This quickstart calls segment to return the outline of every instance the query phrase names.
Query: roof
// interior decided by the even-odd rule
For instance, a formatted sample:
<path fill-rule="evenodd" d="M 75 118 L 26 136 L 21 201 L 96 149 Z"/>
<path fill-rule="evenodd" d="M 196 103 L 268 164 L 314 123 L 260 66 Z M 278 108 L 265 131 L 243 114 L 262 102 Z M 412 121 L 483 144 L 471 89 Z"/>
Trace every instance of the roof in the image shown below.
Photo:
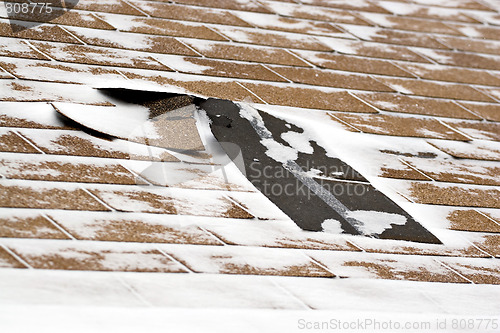
<path fill-rule="evenodd" d="M 280 329 L 306 315 L 324 321 L 329 310 L 345 314 L 401 313 L 413 319 L 434 316 L 498 316 L 500 269 L 500 4 L 493 0 L 352 0 L 210 1 L 80 0 L 63 9 L 54 2 L 52 14 L 11 14 L 0 4 L 0 261 L 0 309 L 12 315 L 0 326 L 19 325 L 18 308 L 29 308 L 33 317 L 49 325 L 47 309 L 55 309 L 71 318 L 79 308 L 111 325 L 120 325 L 116 312 L 126 316 L 130 331 L 142 317 L 154 330 L 155 316 L 170 308 L 173 324 L 198 329 L 188 318 L 197 314 L 211 328 L 210 317 L 220 309 L 241 322 L 250 322 L 250 312 L 263 322 L 261 329 Z M 230 100 L 248 115 L 252 113 L 266 124 L 275 139 L 263 154 L 277 162 L 290 152 L 311 162 L 318 146 L 328 160 L 354 172 L 355 178 L 322 174 L 312 166 L 307 178 L 344 186 L 360 184 L 376 191 L 415 222 L 412 228 L 429 236 L 424 240 L 410 238 L 412 232 L 384 232 L 398 228 L 392 212 L 377 211 L 376 199 L 348 197 L 357 213 L 352 218 L 369 221 L 356 232 L 347 232 L 334 219 L 311 232 L 260 187 L 241 172 L 240 163 L 216 142 L 239 134 L 215 129 L 214 113 L 203 100 Z M 293 205 L 303 216 L 321 211 L 317 204 Z"/>

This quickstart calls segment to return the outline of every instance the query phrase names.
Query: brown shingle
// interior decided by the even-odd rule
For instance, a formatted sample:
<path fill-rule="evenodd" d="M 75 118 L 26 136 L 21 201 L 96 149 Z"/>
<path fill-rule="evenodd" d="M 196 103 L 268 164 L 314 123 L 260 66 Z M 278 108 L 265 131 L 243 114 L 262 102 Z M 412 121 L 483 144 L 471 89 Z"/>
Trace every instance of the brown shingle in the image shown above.
<path fill-rule="evenodd" d="M 389 59 L 407 61 L 426 63 L 430 63 L 428 60 L 404 46 L 385 44 L 383 46 L 379 43 L 335 39 L 327 37 L 318 37 L 323 42 L 334 50 L 342 54 L 347 54 L 370 57 L 377 58 Z"/>
<path fill-rule="evenodd" d="M 186 73 L 200 74 L 214 76 L 261 80 L 268 81 L 287 82 L 286 80 L 266 68 L 260 64 L 246 63 L 240 63 L 202 58 L 185 57 L 182 58 L 183 64 L 179 65 L 175 61 L 171 63 L 164 61 L 164 63 L 168 63 L 170 67 L 178 71 Z M 185 65 L 186 62 L 189 65 Z"/>
<path fill-rule="evenodd" d="M 147 73 L 129 72 L 124 70 L 124 73 L 129 79 L 142 81 L 145 80 L 153 82 L 162 86 L 182 88 L 188 93 L 208 97 L 240 101 L 247 100 L 245 101 L 263 102 L 246 89 L 234 81 L 204 80 L 197 81 L 200 77 L 193 81 L 191 76 L 185 80 L 179 79 Z"/>
<path fill-rule="evenodd" d="M 487 120 L 500 122 L 500 105 L 498 104 L 473 103 L 471 102 L 458 102 L 462 105 L 473 112 L 483 117 Z"/>
<path fill-rule="evenodd" d="M 466 283 L 469 282 L 450 271 L 443 270 L 442 272 L 435 272 L 431 269 L 422 266 L 416 267 L 401 267 L 401 262 L 394 260 L 380 260 L 375 262 L 357 261 L 348 261 L 343 264 L 344 266 L 362 268 L 382 279 L 399 280 L 432 282 L 453 283 Z M 438 267 L 438 264 L 434 264 Z"/>
<path fill-rule="evenodd" d="M 79 219 L 60 217 L 53 218 L 78 239 L 83 240 L 123 242 L 154 243 L 189 244 L 208 245 L 222 245 L 215 238 L 204 232 L 199 228 L 193 225 L 182 226 L 177 223 L 162 223 L 159 221 L 151 221 L 148 219 L 138 219 L 136 220 L 123 218 L 103 217 L 91 217 Z"/>
<path fill-rule="evenodd" d="M 500 173 L 500 167 L 477 162 L 475 163 L 469 163 L 458 161 L 434 160 L 425 160 L 404 158 L 404 161 L 413 167 L 419 170 L 433 179 L 438 181 L 483 185 L 496 185 L 500 186 L 500 179 L 497 177 Z"/>
<path fill-rule="evenodd" d="M 469 207 L 500 208 L 500 190 L 494 187 L 486 187 L 482 188 L 474 187 L 462 187 L 451 185 L 443 185 L 439 186 L 429 183 L 423 183 L 415 182 L 411 184 L 410 191 L 410 195 L 417 203 L 439 205 L 462 206 Z"/>
<path fill-rule="evenodd" d="M 341 120 L 362 131 L 368 133 L 385 135 L 398 136 L 433 138 L 468 141 L 469 139 L 450 129 L 443 125 L 435 119 L 410 117 L 403 117 L 388 115 L 362 115 L 335 113 L 334 116 Z M 337 119 L 332 117 L 332 119 L 337 121 Z"/>
<path fill-rule="evenodd" d="M 118 190 L 114 191 L 96 190 L 92 190 L 93 193 L 113 208 L 119 211 L 156 213 L 163 214 L 177 214 L 177 211 L 175 207 L 175 202 L 173 198 L 168 196 L 144 191 L 130 191 Z"/>
<path fill-rule="evenodd" d="M 499 88 L 495 88 L 486 87 L 482 88 L 481 89 L 481 90 L 492 97 L 496 99 L 495 102 L 500 103 L 500 90 Z"/>
<path fill-rule="evenodd" d="M 374 3 L 368 1 L 362 0 L 352 0 L 348 2 L 342 1 L 317 0 L 302 0 L 302 3 L 317 6 L 323 6 L 327 7 L 344 9 L 351 10 L 372 12 L 381 13 L 390 13 L 382 7 L 379 6 Z"/>
<path fill-rule="evenodd" d="M 102 17 L 113 24 L 121 31 L 132 32 L 137 33 L 158 35 L 204 39 L 226 41 L 227 39 L 203 25 L 198 23 L 175 21 L 168 20 L 166 19 L 138 17 L 127 17 L 109 14 L 111 15 L 98 14 Z"/>
<path fill-rule="evenodd" d="M 136 179 L 127 169 L 118 164 L 110 164 L 102 166 L 93 164 L 77 163 L 68 163 L 52 161 L 27 161 L 11 159 L 0 159 L 0 169 L 2 174 L 8 178 L 17 179 L 70 182 L 95 183 L 122 184 L 134 185 L 138 183 Z"/>
<path fill-rule="evenodd" d="M 481 160 L 500 161 L 500 146 L 496 147 L 474 140 L 474 141 L 466 143 L 453 142 L 451 145 L 449 142 L 441 141 L 433 141 L 428 143 L 439 149 L 456 158 L 475 159 Z"/>
<path fill-rule="evenodd" d="M 11 22 L 0 20 L 0 36 L 40 40 L 81 44 L 80 42 L 58 26 L 52 25 L 40 25 L 36 26 L 32 23 L 16 21 Z M 13 32 L 11 25 L 14 25 L 16 31 L 21 30 L 17 32 Z"/>
<path fill-rule="evenodd" d="M 24 265 L 17 260 L 9 253 L 4 249 L 0 247 L 0 268 L 26 268 Z"/>
<path fill-rule="evenodd" d="M 442 245 L 422 243 L 409 243 L 405 241 L 393 241 L 385 239 L 378 239 L 363 237 L 357 237 L 352 240 L 357 246 L 369 253 L 398 254 L 416 256 L 416 255 L 427 256 L 475 257 L 488 257 L 485 253 L 468 243 L 453 245 Z"/>
<path fill-rule="evenodd" d="M 233 15 L 228 11 L 200 7 L 180 5 L 166 3 L 135 1 L 130 1 L 142 10 L 154 17 L 166 18 L 170 19 L 191 21 L 207 23 L 224 24 L 236 26 L 249 26 L 249 24 Z"/>
<path fill-rule="evenodd" d="M 428 180 L 430 179 L 415 170 L 412 169 L 404 165 L 403 164 L 400 168 L 396 169 L 385 167 L 381 167 L 381 172 L 380 177 L 391 178 L 401 179 L 418 180 Z"/>
<path fill-rule="evenodd" d="M 475 241 L 474 244 L 481 248 L 491 255 L 496 257 L 500 257 L 500 235 L 494 234 L 485 234 L 480 241 Z"/>
<path fill-rule="evenodd" d="M 347 254 L 343 252 L 338 253 L 323 251 L 307 251 L 311 256 L 340 277 L 365 278 L 417 281 L 459 283 L 467 283 L 467 281 L 452 271 L 447 269 L 434 260 L 434 258 L 425 256 L 413 256 L 359 253 L 351 253 Z"/>
<path fill-rule="evenodd" d="M 272 69 L 292 81 L 299 83 L 340 88 L 379 91 L 393 91 L 392 89 L 382 84 L 368 76 L 360 75 L 348 74 L 325 70 L 291 67 L 283 67 L 273 66 Z"/>
<path fill-rule="evenodd" d="M 0 67 L 0 79 L 14 79 L 15 77 L 4 69 L 5 68 Z"/>
<path fill-rule="evenodd" d="M 463 34 L 472 38 L 500 40 L 500 27 L 489 26 L 483 25 L 471 25 L 467 24 L 450 23 L 449 25 L 455 29 L 462 32 Z"/>
<path fill-rule="evenodd" d="M 392 2 L 387 2 L 380 5 L 392 13 L 402 16 L 425 18 L 441 21 L 439 20 L 457 21 L 471 23 L 480 23 L 479 21 L 467 15 L 461 11 L 457 9 L 453 8 L 442 8 L 438 10 L 431 6 L 423 6 L 414 4 L 406 3 L 405 1 L 404 6 L 394 6 Z"/>
<path fill-rule="evenodd" d="M 27 43 L 20 39 L 8 38 L 0 37 L 0 56 L 19 58 L 24 58 L 44 60 L 50 60 L 48 57 L 30 47 Z"/>
<path fill-rule="evenodd" d="M 447 121 L 446 123 L 451 126 L 472 137 L 478 139 L 493 140 L 500 141 L 500 123 L 484 122 L 460 121 L 462 122 L 454 121 Z"/>
<path fill-rule="evenodd" d="M 480 118 L 462 108 L 451 101 L 442 100 L 407 96 L 399 94 L 377 93 L 356 93 L 357 96 L 367 101 L 382 110 L 406 113 L 447 117 L 469 119 L 478 119 Z"/>
<path fill-rule="evenodd" d="M 225 243 L 231 245 L 280 248 L 308 249 L 338 251 L 361 251 L 353 245 L 337 235 L 320 232 L 309 232 L 290 228 L 276 221 L 257 221 L 253 220 L 246 223 L 242 221 L 236 225 L 230 226 L 224 221 L 211 221 L 208 225 L 204 224 L 203 228 L 215 235 Z"/>
<path fill-rule="evenodd" d="M 0 237 L 11 238 L 26 238 L 49 239 L 69 239 L 69 237 L 51 223 L 45 218 L 40 215 L 22 216 L 10 215 L 12 216 L 6 216 L 0 217 Z"/>
<path fill-rule="evenodd" d="M 170 214 L 199 216 L 222 217 L 241 219 L 248 219 L 254 217 L 221 195 L 215 194 L 209 198 L 201 197 L 197 191 L 183 192 L 174 192 L 164 189 L 155 189 L 148 191 L 139 189 L 121 190 L 102 190 L 96 189 L 91 191 L 98 197 L 116 210 L 126 212 L 141 212 L 157 214 Z M 182 193 L 192 193 L 187 197 Z"/>
<path fill-rule="evenodd" d="M 4 60 L 0 60 L 0 65 L 18 78 L 28 80 L 38 80 L 47 82 L 85 84 L 90 84 L 107 81 L 125 81 L 126 79 L 115 69 L 107 67 L 103 67 L 89 66 L 81 64 L 63 63 L 55 61 L 41 61 L 9 58 Z M 63 98 L 65 97 L 63 93 Z"/>
<path fill-rule="evenodd" d="M 100 65 L 137 68 L 150 69 L 164 71 L 169 71 L 171 70 L 146 54 L 136 53 L 132 51 L 82 45 L 63 44 L 36 42 L 36 47 L 57 60 L 65 62 Z"/>
<path fill-rule="evenodd" d="M 181 247 L 178 246 L 174 247 L 168 247 L 165 251 L 195 272 L 218 274 L 266 275 L 285 276 L 322 277 L 335 277 L 332 273 L 311 261 L 299 251 L 287 249 L 273 249 L 269 248 L 225 246 L 221 247 Z"/>
<path fill-rule="evenodd" d="M 22 134 L 32 142 L 36 142 L 36 145 L 46 154 L 62 155 L 83 156 L 108 158 L 131 159 L 157 161 L 179 161 L 163 149 L 155 150 L 149 147 L 147 154 L 140 155 L 142 151 L 131 151 L 128 141 L 110 140 L 100 139 L 78 131 L 74 131 L 54 130 L 50 131 L 36 130 L 34 131 L 22 130 Z"/>
<path fill-rule="evenodd" d="M 203 44 L 198 41 L 196 42 L 191 42 L 187 41 L 190 45 L 206 57 L 223 59 L 247 61 L 254 62 L 285 65 L 310 67 L 307 63 L 283 49 L 264 47 L 229 44 L 227 43 L 217 43 Z"/>
<path fill-rule="evenodd" d="M 10 15 L 9 19 L 14 19 L 22 21 L 47 22 L 64 25 L 84 27 L 95 29 L 110 30 L 115 30 L 115 28 L 103 20 L 89 13 L 77 11 L 68 11 L 53 7 L 52 13 L 47 13 L 44 11 L 40 12 L 36 11 L 33 13 L 30 12 L 26 13 L 21 12 Z"/>
<path fill-rule="evenodd" d="M 55 209 L 74 210 L 103 211 L 109 210 L 87 193 L 81 189 L 73 189 L 69 190 L 60 188 L 43 187 L 39 188 L 24 185 L 20 186 L 16 185 L 0 185 L 0 207 L 21 208 Z"/>
<path fill-rule="evenodd" d="M 219 8 L 246 11 L 265 13 L 269 13 L 269 10 L 262 6 L 257 2 L 251 2 L 239 0 L 176 0 L 176 3 L 186 4 L 190 5 L 199 6 Z"/>
<path fill-rule="evenodd" d="M 331 49 L 317 40 L 313 36 L 309 36 L 287 33 L 276 33 L 269 31 L 265 31 L 258 29 L 248 29 L 232 27 L 216 27 L 217 31 L 228 37 L 232 40 L 237 42 L 268 46 L 273 46 L 291 49 L 300 49 L 320 51 L 331 51 Z"/>
<path fill-rule="evenodd" d="M 421 47 L 426 47 L 436 49 L 446 49 L 447 47 L 429 35 L 428 34 L 418 33 L 408 31 L 388 29 L 363 27 L 346 25 L 342 25 L 342 27 L 352 34 L 364 40 L 382 43 L 403 45 Z"/>
<path fill-rule="evenodd" d="M 136 9 L 125 2 L 120 0 L 87 0 L 83 1 L 78 1 L 74 9 L 90 11 L 102 12 L 119 14 L 141 16 L 145 16 L 142 12 Z"/>
<path fill-rule="evenodd" d="M 216 82 L 204 81 L 194 82 L 188 81 L 186 82 L 179 82 L 180 86 L 193 93 L 203 96 L 215 98 L 226 99 L 234 101 L 252 101 L 258 103 L 262 101 L 247 90 L 235 82 Z"/>
<path fill-rule="evenodd" d="M 441 65 L 413 64 L 407 63 L 398 63 L 401 67 L 413 73 L 422 78 L 426 79 L 444 81 L 484 85 L 499 86 L 500 84 L 500 78 L 494 76 L 485 71 L 473 70 L 465 68 L 449 67 L 445 67 Z"/>
<path fill-rule="evenodd" d="M 348 23 L 362 25 L 368 25 L 368 23 L 348 11 L 331 8 L 310 6 L 303 4 L 298 4 L 293 1 L 287 1 L 291 3 L 279 3 L 268 1 L 260 1 L 268 8 L 281 16 L 285 16 L 319 21 L 327 21 L 337 23 Z"/>
<path fill-rule="evenodd" d="M 496 55 L 500 55 L 500 42 L 496 41 L 488 40 L 483 40 L 468 38 L 461 38 L 445 36 L 440 36 L 436 38 L 446 45 L 457 50 L 473 52 L 493 54 Z"/>
<path fill-rule="evenodd" d="M 315 89 L 291 87 L 282 87 L 274 85 L 264 84 L 243 83 L 243 85 L 252 91 L 258 96 L 268 103 L 275 105 L 282 105 L 305 108 L 342 111 L 374 113 L 377 111 L 366 104 L 360 101 L 345 91 L 334 91 L 328 92 Z"/>
<path fill-rule="evenodd" d="M 109 48 L 117 48 L 134 50 L 147 52 L 173 54 L 185 55 L 189 55 L 193 56 L 198 54 L 189 48 L 175 39 L 173 38 L 161 36 L 138 36 L 134 34 L 127 33 L 115 32 L 112 34 L 107 34 L 87 29 L 77 28 L 69 28 L 67 29 L 87 44 Z"/>
<path fill-rule="evenodd" d="M 32 115 L 30 114 L 38 112 L 47 116 L 54 111 L 53 107 L 44 103 L 33 103 L 11 102 L 2 102 L 0 105 L 0 109 L 3 109 L 3 114 L 0 115 L 0 127 L 9 127 L 32 128 L 59 129 L 76 129 L 68 124 L 64 124 L 54 119 L 55 118 L 41 120 L 36 118 L 36 114 Z M 18 113 L 18 108 L 23 110 Z"/>
<path fill-rule="evenodd" d="M 29 153 L 41 153 L 37 150 L 27 142 L 13 132 L 11 131 L 6 131 L 0 130 L 0 151 L 6 152 Z"/>
<path fill-rule="evenodd" d="M 259 28 L 287 32 L 291 32 L 314 35 L 321 35 L 332 36 L 347 35 L 338 28 L 327 22 L 307 20 L 273 15 L 257 14 L 251 14 L 245 13 L 240 15 L 242 19 Z"/>
<path fill-rule="evenodd" d="M 411 95 L 415 95 L 431 97 L 435 97 L 468 100 L 474 101 L 493 102 L 494 100 L 475 89 L 467 85 L 444 83 L 439 82 L 407 79 L 393 78 L 379 77 L 378 79 L 382 82 L 390 86 L 404 94 Z"/>
<path fill-rule="evenodd" d="M 500 67 L 500 57 L 491 55 L 460 52 L 454 52 L 442 50 L 424 50 L 420 49 L 419 52 L 421 52 L 428 56 L 437 62 L 441 64 L 452 65 L 462 67 L 498 70 Z"/>
<path fill-rule="evenodd" d="M 379 74 L 384 75 L 408 77 L 413 77 L 415 76 L 401 69 L 389 61 L 384 60 L 337 54 L 322 52 L 294 51 L 302 57 L 320 67 L 325 68 L 347 71 L 358 73 Z"/>
<path fill-rule="evenodd" d="M 87 86 L 74 84 L 62 84 L 46 82 L 39 82 L 27 80 L 0 80 L 0 89 L 6 94 L 0 94 L 0 101 L 17 102 L 52 102 L 57 101 L 78 103 L 96 105 L 109 106 L 113 105 L 94 89 Z"/>
<path fill-rule="evenodd" d="M 479 232 L 500 232 L 500 225 L 496 223 L 489 218 L 478 212 L 474 210 L 455 210 L 448 215 L 447 219 L 451 222 L 450 229 L 457 230 Z"/>
<path fill-rule="evenodd" d="M 423 19 L 413 18 L 402 16 L 393 16 L 367 13 L 363 13 L 362 17 L 374 22 L 375 23 L 386 28 L 392 29 L 405 30 L 438 34 L 445 34 L 463 36 L 461 33 L 442 22 Z"/>
<path fill-rule="evenodd" d="M 452 0 L 437 2 L 430 0 L 413 0 L 414 3 L 425 5 L 444 7 L 452 8 L 469 9 L 481 10 L 488 11 L 492 11 L 492 9 L 486 5 L 479 2 L 475 0 Z"/>
<path fill-rule="evenodd" d="M 448 260 L 444 263 L 458 272 L 463 276 L 474 282 L 476 284 L 487 284 L 500 285 L 500 267 L 497 263 L 490 260 L 486 261 L 476 261 L 469 263 L 462 262 L 460 263 Z"/>
<path fill-rule="evenodd" d="M 63 242 L 47 244 L 44 242 L 39 242 L 35 245 L 25 244 L 18 244 L 12 248 L 17 254 L 25 260 L 33 267 L 39 269 L 45 269 L 99 271 L 153 272 L 172 273 L 183 273 L 187 271 L 157 250 L 153 249 L 135 248 L 130 247 L 126 249 L 109 246 L 95 246 L 89 247 L 88 245 Z"/>

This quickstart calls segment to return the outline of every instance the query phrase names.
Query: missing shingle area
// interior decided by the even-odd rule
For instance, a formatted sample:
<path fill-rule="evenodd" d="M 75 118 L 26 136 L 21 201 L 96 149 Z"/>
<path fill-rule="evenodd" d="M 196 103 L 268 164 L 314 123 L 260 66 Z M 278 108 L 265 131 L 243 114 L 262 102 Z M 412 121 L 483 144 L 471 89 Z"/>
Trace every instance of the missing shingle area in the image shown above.
<path fill-rule="evenodd" d="M 234 163 L 246 178 L 264 195 L 302 229 L 308 231 L 341 233 L 387 239 L 391 239 L 440 244 L 438 239 L 409 214 L 383 193 L 374 187 L 367 179 L 351 166 L 339 158 L 331 156 L 317 141 L 308 139 L 306 151 L 296 151 L 296 156 L 284 161 L 270 153 L 270 148 L 264 141 L 279 148 L 273 153 L 279 155 L 294 149 L 290 139 L 304 134 L 304 130 L 297 125 L 245 104 L 225 100 L 154 91 L 140 91 L 117 88 L 100 89 L 107 96 L 122 103 L 139 105 L 149 110 L 148 118 L 153 121 L 162 116 L 177 116 L 177 110 L 185 108 L 196 114 L 197 126 L 205 126 L 208 131 L 219 142 L 229 158 L 228 163 Z M 253 219 L 253 215 L 235 205 L 231 205 L 223 214 L 226 218 Z M 228 149 L 227 142 L 238 149 L 237 154 Z M 272 188 L 288 189 L 287 192 L 274 193 Z M 277 173 L 270 176 L 263 171 L 270 169 Z M 423 153 L 425 158 L 433 158 L 434 156 Z M 242 161 L 236 161 L 235 156 L 241 156 Z M 178 135 L 184 135 L 180 127 Z M 176 213 L 173 208 L 167 214 Z M 166 121 L 162 126 L 169 126 Z"/>
<path fill-rule="evenodd" d="M 249 111 L 244 106 L 227 101 L 212 99 L 198 101 L 199 108 L 205 112 L 210 120 L 212 133 L 219 142 L 230 142 L 240 148 L 245 167 L 238 166 L 252 184 L 304 230 L 313 231 L 326 231 L 325 223 L 336 224 L 335 229 L 343 233 L 380 238 L 432 243 L 441 242 L 410 215 L 389 198 L 370 184 L 368 180 L 341 159 L 329 156 L 324 148 L 312 139 L 308 143 L 312 151 L 306 153 L 297 151 L 297 157 L 291 160 L 281 161 L 274 156 L 266 142 L 281 148 L 283 152 L 273 152 L 279 155 L 285 151 L 294 148 L 284 139 L 284 135 L 300 135 L 305 131 L 296 125 L 275 117 L 268 113 L 254 109 L 254 118 L 249 117 Z M 275 193 L 271 188 L 290 189 L 292 191 Z M 276 171 L 272 176 L 266 175 L 266 169 Z M 322 172 L 334 168 L 336 172 Z"/>

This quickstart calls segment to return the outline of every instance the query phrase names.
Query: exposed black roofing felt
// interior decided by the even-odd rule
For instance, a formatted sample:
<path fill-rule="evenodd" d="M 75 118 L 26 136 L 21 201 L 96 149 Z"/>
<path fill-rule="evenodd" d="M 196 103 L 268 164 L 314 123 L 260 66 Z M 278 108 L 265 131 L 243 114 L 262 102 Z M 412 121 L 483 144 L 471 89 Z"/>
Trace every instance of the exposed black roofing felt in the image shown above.
<path fill-rule="evenodd" d="M 266 154 L 267 148 L 261 143 L 262 137 L 255 125 L 240 115 L 240 108 L 231 101 L 209 99 L 198 104 L 205 111 L 212 122 L 211 127 L 213 133 L 219 142 L 230 142 L 240 147 L 245 166 L 244 172 L 249 180 L 300 227 L 305 230 L 314 231 L 323 231 L 322 224 L 327 220 L 334 220 L 340 222 L 343 232 L 355 235 L 362 234 L 359 221 L 349 216 L 349 212 L 358 210 L 380 212 L 404 216 L 407 222 L 402 225 L 393 225 L 379 234 L 370 235 L 378 238 L 403 240 L 432 243 L 441 243 L 438 239 L 393 201 L 375 188 L 358 172 L 340 159 L 327 156 L 326 151 L 314 141 L 310 142 L 314 150 L 312 154 L 299 152 L 296 160 L 281 164 Z M 277 142 L 289 146 L 281 137 L 283 133 L 291 131 L 304 132 L 301 128 L 263 112 L 259 111 L 266 128 Z M 306 172 L 313 170 L 337 170 L 334 174 L 322 175 L 331 179 L 315 178 Z M 266 170 L 274 170 L 271 176 Z"/>

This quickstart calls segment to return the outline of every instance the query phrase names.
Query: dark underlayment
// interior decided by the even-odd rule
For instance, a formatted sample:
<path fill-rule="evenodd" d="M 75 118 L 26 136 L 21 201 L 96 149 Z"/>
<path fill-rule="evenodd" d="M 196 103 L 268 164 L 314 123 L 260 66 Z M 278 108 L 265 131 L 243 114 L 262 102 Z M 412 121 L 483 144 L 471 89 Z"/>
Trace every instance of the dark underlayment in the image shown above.
<path fill-rule="evenodd" d="M 359 173 L 340 159 L 327 156 L 326 151 L 314 141 L 309 142 L 314 150 L 312 154 L 298 153 L 298 158 L 285 164 L 277 161 L 266 154 L 267 149 L 261 142 L 263 138 L 259 132 L 267 132 L 267 139 L 272 139 L 288 148 L 288 143 L 280 137 L 283 133 L 293 131 L 300 134 L 304 131 L 296 126 L 262 111 L 257 111 L 266 128 L 258 128 L 250 121 L 242 116 L 239 106 L 230 101 L 211 99 L 197 101 L 200 108 L 206 111 L 212 123 L 211 129 L 218 142 L 231 142 L 240 148 L 245 166 L 244 173 L 249 180 L 300 227 L 305 230 L 322 231 L 324 221 L 333 220 L 340 223 L 343 232 L 356 235 L 364 234 L 362 226 L 363 222 L 358 220 L 352 212 L 387 213 L 387 216 L 398 216 L 406 218 L 404 224 L 392 224 L 381 233 L 368 235 L 372 237 L 432 243 L 441 243 L 438 239 L 406 212 L 381 192 L 376 189 Z M 310 176 L 312 170 L 335 170 L 335 173 L 327 174 L 320 178 Z M 282 191 L 273 191 L 272 188 L 287 189 L 286 193 Z M 274 170 L 270 177 L 269 172 L 265 172 L 264 168 Z M 228 156 L 235 152 L 227 151 Z"/>

